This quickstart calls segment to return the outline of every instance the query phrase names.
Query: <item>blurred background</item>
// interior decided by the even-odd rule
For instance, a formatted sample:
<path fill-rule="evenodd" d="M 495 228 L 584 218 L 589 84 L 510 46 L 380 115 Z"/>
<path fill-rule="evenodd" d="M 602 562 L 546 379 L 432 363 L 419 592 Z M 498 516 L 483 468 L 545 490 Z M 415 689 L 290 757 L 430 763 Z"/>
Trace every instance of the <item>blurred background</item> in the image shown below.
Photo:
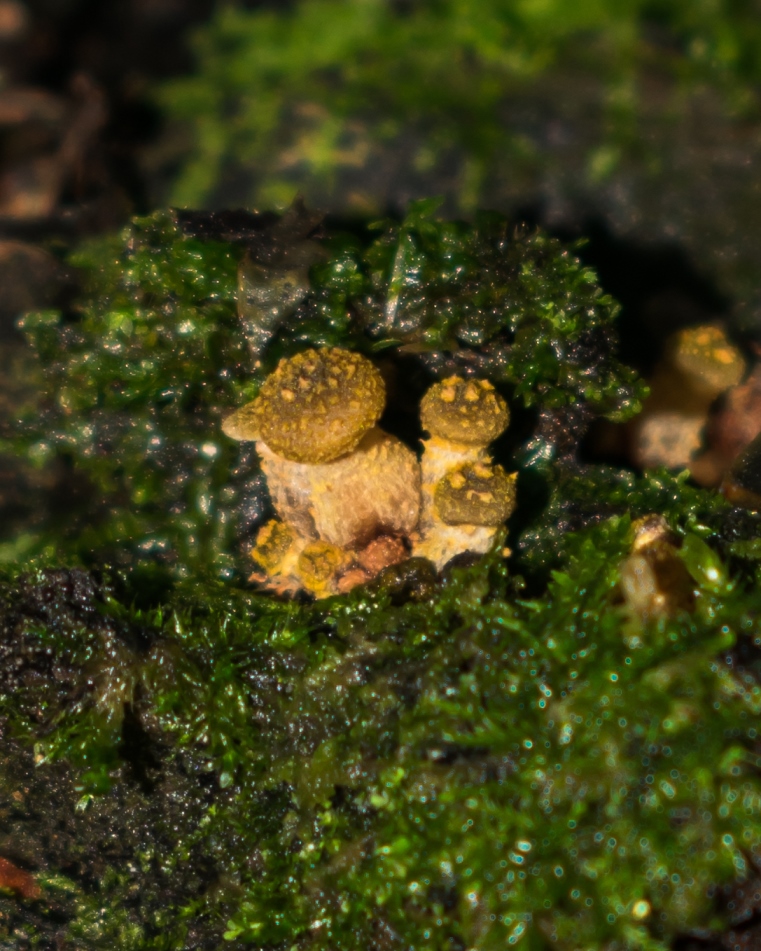
<path fill-rule="evenodd" d="M 167 204 L 191 207 L 283 207 L 300 191 L 309 204 L 335 215 L 361 217 L 401 212 L 411 198 L 444 195 L 443 213 L 466 216 L 477 207 L 498 208 L 568 235 L 586 234 L 603 280 L 650 325 L 658 326 L 666 309 L 675 323 L 693 321 L 695 309 L 728 313 L 746 332 L 756 330 L 760 305 L 761 197 L 757 167 L 761 146 L 761 3 L 757 0 L 312 0 L 274 3 L 237 0 L 0 0 L 0 271 L 6 316 L 51 291 L 54 275 L 43 274 L 40 254 L 7 241 L 41 244 L 112 230 L 135 214 Z M 31 289 L 18 282 L 26 266 L 38 275 Z"/>

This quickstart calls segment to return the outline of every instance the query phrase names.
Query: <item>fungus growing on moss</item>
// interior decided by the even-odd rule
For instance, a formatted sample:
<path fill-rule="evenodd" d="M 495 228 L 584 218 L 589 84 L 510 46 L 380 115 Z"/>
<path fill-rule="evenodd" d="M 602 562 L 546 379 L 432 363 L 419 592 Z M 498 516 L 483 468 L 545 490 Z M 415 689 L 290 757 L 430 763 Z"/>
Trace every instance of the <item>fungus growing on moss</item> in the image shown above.
<path fill-rule="evenodd" d="M 738 384 L 745 374 L 746 364 L 741 352 L 730 342 L 722 329 L 714 325 L 700 325 L 682 329 L 671 336 L 667 342 L 664 355 L 650 382 L 651 392 L 644 405 L 643 412 L 632 424 L 634 460 L 642 467 L 684 468 L 691 464 L 699 453 L 710 406 L 722 392 Z"/>
<path fill-rule="evenodd" d="M 641 619 L 646 621 L 657 616 L 672 617 L 679 613 L 692 610 L 694 603 L 694 585 L 686 568 L 678 553 L 678 539 L 672 532 L 663 516 L 654 514 L 643 517 L 633 523 L 634 537 L 631 554 L 625 560 L 621 568 L 621 588 L 627 607 Z"/>
<path fill-rule="evenodd" d="M 421 405 L 421 422 L 431 437 L 424 441 L 422 461 L 422 511 L 419 535 L 414 548 L 414 555 L 428 558 L 440 569 L 455 555 L 465 551 L 484 553 L 492 546 L 498 528 L 514 510 L 516 474 L 507 475 L 501 467 L 494 467 L 487 447 L 509 424 L 509 411 L 506 403 L 489 381 L 452 376 L 433 385 L 424 396 Z"/>
<path fill-rule="evenodd" d="M 420 473 L 416 455 L 399 440 L 374 426 L 385 404 L 385 388 L 379 372 L 367 358 L 343 349 L 310 350 L 282 360 L 263 384 L 259 397 L 224 420 L 223 431 L 234 440 L 255 440 L 274 507 L 282 520 L 294 533 L 299 549 L 319 541 L 344 552 L 347 558 L 334 560 L 332 580 L 313 581 L 311 570 L 288 564 L 290 579 L 319 596 L 333 591 L 341 569 L 354 560 L 354 554 L 380 536 L 408 537 L 417 526 L 420 508 Z M 288 586 L 280 566 L 263 566 L 277 591 Z M 357 579 L 369 580 L 371 569 L 361 565 Z M 257 554 L 259 541 L 253 557 L 263 564 Z"/>
<path fill-rule="evenodd" d="M 370 361 L 358 354 L 337 347 L 321 350 L 309 350 L 280 361 L 275 371 L 266 379 L 256 400 L 235 413 L 224 422 L 223 431 L 232 438 L 261 440 L 276 454 L 290 461 L 314 464 L 332 461 L 355 448 L 381 415 L 385 402 L 385 388 L 380 374 Z"/>
<path fill-rule="evenodd" d="M 508 475 L 501 466 L 492 466 L 481 463 L 467 464 L 451 470 L 437 485 L 434 492 L 435 511 L 446 525 L 460 525 L 473 524 L 496 527 L 502 524 L 513 512 L 515 505 L 515 494 L 516 472 Z"/>

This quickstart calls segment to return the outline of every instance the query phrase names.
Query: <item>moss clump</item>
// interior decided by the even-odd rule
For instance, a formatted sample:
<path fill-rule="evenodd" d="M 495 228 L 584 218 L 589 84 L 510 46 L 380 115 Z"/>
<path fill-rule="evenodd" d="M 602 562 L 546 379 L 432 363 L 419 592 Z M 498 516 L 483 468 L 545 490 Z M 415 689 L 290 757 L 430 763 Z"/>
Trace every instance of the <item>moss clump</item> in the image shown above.
<path fill-rule="evenodd" d="M 488 378 L 519 403 L 552 412 L 576 404 L 618 420 L 636 412 L 643 390 L 632 371 L 615 360 L 613 326 L 617 308 L 566 246 L 539 233 L 517 233 L 501 216 L 481 215 L 474 226 L 434 219 L 435 202 L 415 204 L 403 223 L 385 222 L 359 237 L 321 229 L 322 252 L 298 306 L 277 324 L 260 327 L 252 355 L 250 313 L 237 300 L 237 270 L 276 244 L 282 257 L 303 247 L 304 235 L 296 227 L 283 238 L 284 225 L 270 216 L 204 217 L 163 213 L 137 221 L 121 239 L 89 246 L 73 258 L 85 275 L 86 291 L 73 314 L 49 312 L 27 316 L 23 325 L 45 368 L 50 390 L 25 413 L 25 432 L 20 448 L 41 462 L 63 454 L 97 487 L 99 504 L 65 526 L 64 545 L 78 555 L 126 564 L 146 560 L 158 562 L 174 577 L 209 568 L 228 580 L 236 575 L 240 549 L 266 514 L 266 497 L 253 446 L 237 446 L 222 433 L 222 420 L 254 397 L 280 359 L 312 347 L 341 347 L 377 357 L 404 356 L 415 363 L 407 384 L 460 369 Z M 407 430 L 416 426 L 414 400 L 406 399 Z M 569 432 L 572 442 L 584 431 Z"/>
<path fill-rule="evenodd" d="M 36 749 L 39 775 L 60 784 L 60 758 L 71 764 L 82 805 L 117 830 L 141 822 L 142 836 L 162 831 L 160 864 L 129 861 L 130 839 L 114 859 L 113 874 L 98 881 L 99 904 L 127 909 L 109 933 L 116 947 L 185 948 L 190 934 L 256 948 L 296 940 L 313 949 L 375 947 L 379 934 L 394 933 L 402 946 L 433 950 L 458 943 L 490 949 L 519 936 L 527 947 L 598 947 L 615 941 L 630 948 L 664 949 L 676 933 L 722 922 L 706 895 L 712 887 L 742 879 L 761 844 L 759 755 L 755 724 L 761 699 L 757 675 L 739 660 L 757 638 L 758 589 L 732 584 L 712 549 L 678 522 L 684 561 L 699 593 L 695 612 L 642 627 L 616 606 L 619 566 L 630 548 L 634 530 L 625 516 L 568 537 L 563 565 L 540 597 L 527 597 L 519 578 L 510 579 L 500 556 L 451 572 L 444 585 L 419 587 L 412 564 L 375 588 L 312 606 L 280 602 L 226 585 L 182 582 L 162 610 L 144 614 L 128 606 L 137 578 L 99 584 L 85 576 L 40 572 L 3 587 L 4 652 L 26 660 L 21 670 L 5 663 L 1 705 L 11 733 Z M 31 836 L 26 858 L 34 872 L 52 872 L 61 857 Z M 64 933 L 78 934 L 85 916 L 71 896 L 82 885 L 71 871 Z M 126 736 L 137 728 L 148 764 L 142 783 Z M 77 578 L 81 589 L 76 612 L 60 593 Z M 80 828 L 79 814 L 62 804 L 61 820 L 67 829 Z M 125 897 L 142 890 L 157 897 L 136 906 Z M 640 501 L 656 489 L 643 480 L 633 488 Z M 43 902 L 57 894 L 42 875 Z"/>
<path fill-rule="evenodd" d="M 678 478 L 580 466 L 570 452 L 595 413 L 621 419 L 636 410 L 642 388 L 614 358 L 614 306 L 567 249 L 539 234 L 516 233 L 502 219 L 484 215 L 472 226 L 436 221 L 422 204 L 402 224 L 383 223 L 375 236 L 320 232 L 307 238 L 324 245 L 299 304 L 256 333 L 236 315 L 236 269 L 262 251 L 278 222 L 250 217 L 225 241 L 218 221 L 161 214 L 137 223 L 125 240 L 81 254 L 91 286 L 76 315 L 38 315 L 25 321 L 50 381 L 18 441 L 38 460 L 64 451 L 98 488 L 99 502 L 61 533 L 43 537 L 48 553 L 0 578 L 0 749 L 6 762 L 35 773 L 27 809 L 36 822 L 11 826 L 24 848 L 8 856 L 39 878 L 43 897 L 0 921 L 2 941 L 23 925 L 28 942 L 67 941 L 81 948 L 149 949 L 301 947 L 315 951 L 413 947 L 418 951 L 473 947 L 666 949 L 677 934 L 725 923 L 710 890 L 744 881 L 761 849 L 761 757 L 755 724 L 761 707 L 757 620 L 761 606 L 757 518 Z M 254 458 L 221 434 L 221 420 L 257 392 L 283 355 L 335 345 L 382 359 L 391 395 L 389 420 L 413 441 L 416 400 L 393 384 L 401 375 L 415 397 L 437 376 L 488 379 L 509 403 L 522 432 L 497 458 L 520 470 L 516 512 L 486 557 L 437 572 L 419 557 L 384 569 L 373 583 L 315 603 L 258 594 L 238 574 L 252 565 L 239 549 L 269 517 Z M 624 606 L 620 571 L 634 540 L 633 518 L 663 513 L 695 590 L 694 610 L 642 621 Z M 103 827 L 117 844 L 103 865 L 87 833 Z M 73 865 L 47 832 L 55 818 L 55 835 L 81 844 Z M 44 568 L 44 561 L 86 559 L 90 569 Z M 57 792 L 51 808 L 40 814 L 45 790 Z M 12 768 L 0 788 L 11 796 Z"/>

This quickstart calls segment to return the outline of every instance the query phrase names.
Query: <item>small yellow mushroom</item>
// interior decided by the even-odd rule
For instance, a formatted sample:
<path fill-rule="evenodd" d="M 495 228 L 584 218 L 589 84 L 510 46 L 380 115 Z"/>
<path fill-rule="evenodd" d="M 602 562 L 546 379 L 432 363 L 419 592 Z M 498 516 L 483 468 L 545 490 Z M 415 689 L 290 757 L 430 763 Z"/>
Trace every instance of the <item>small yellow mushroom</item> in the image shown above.
<path fill-rule="evenodd" d="M 446 525 L 473 525 L 497 527 L 509 518 L 515 507 L 515 489 L 517 473 L 508 475 L 502 467 L 475 463 L 462 466 L 452 470 L 439 482 L 434 491 L 435 511 Z"/>
<path fill-rule="evenodd" d="M 363 548 L 379 536 L 408 537 L 418 525 L 420 509 L 420 466 L 414 453 L 399 440 L 375 426 L 385 404 L 385 388 L 379 372 L 367 358 L 342 349 L 310 350 L 279 362 L 277 369 L 265 380 L 258 398 L 226 418 L 222 430 L 233 439 L 255 441 L 274 507 L 281 520 L 292 528 L 304 544 L 318 540 L 348 551 Z"/>
<path fill-rule="evenodd" d="M 672 337 L 667 350 L 667 359 L 673 369 L 683 376 L 693 390 L 704 393 L 708 403 L 730 387 L 738 384 L 744 375 L 746 366 L 742 353 L 730 342 L 722 329 L 714 325 L 701 325 L 680 330 Z"/>
<path fill-rule="evenodd" d="M 230 416 L 223 425 L 223 431 L 232 438 L 262 440 L 274 454 L 290 461 L 315 464 L 329 462 L 354 449 L 379 418 L 385 405 L 385 389 L 381 375 L 371 362 L 359 354 L 337 348 L 309 350 L 280 361 L 276 369 L 265 381 L 257 398 Z"/>
<path fill-rule="evenodd" d="M 644 404 L 642 413 L 631 423 L 632 454 L 636 463 L 644 468 L 663 466 L 676 469 L 688 467 L 699 455 L 711 404 L 722 392 L 738 384 L 745 374 L 746 364 L 742 353 L 731 343 L 722 329 L 714 325 L 701 325 L 681 329 L 670 336 L 666 343 L 664 354 L 649 382 L 650 394 Z"/>
<path fill-rule="evenodd" d="M 494 389 L 493 385 L 487 380 L 467 380 L 458 376 L 452 376 L 430 387 L 421 402 L 421 421 L 424 429 L 434 436 L 450 442 L 485 447 L 506 429 L 509 422 L 509 412 L 506 402 Z"/>
<path fill-rule="evenodd" d="M 423 398 L 421 405 L 421 423 L 431 436 L 425 442 L 421 461 L 422 479 L 422 510 L 419 531 L 413 547 L 413 555 L 430 559 L 440 570 L 453 556 L 466 551 L 484 553 L 492 547 L 498 528 L 514 509 L 515 476 L 509 476 L 499 467 L 494 467 L 487 447 L 509 424 L 509 411 L 506 403 L 489 381 L 452 376 L 432 386 Z"/>
<path fill-rule="evenodd" d="M 673 616 L 679 613 L 692 610 L 694 603 L 694 584 L 683 562 L 678 555 L 678 540 L 669 527 L 662 515 L 650 515 L 633 522 L 634 537 L 631 554 L 627 557 L 621 567 L 621 590 L 627 607 L 641 619 L 646 621 L 659 616 Z"/>

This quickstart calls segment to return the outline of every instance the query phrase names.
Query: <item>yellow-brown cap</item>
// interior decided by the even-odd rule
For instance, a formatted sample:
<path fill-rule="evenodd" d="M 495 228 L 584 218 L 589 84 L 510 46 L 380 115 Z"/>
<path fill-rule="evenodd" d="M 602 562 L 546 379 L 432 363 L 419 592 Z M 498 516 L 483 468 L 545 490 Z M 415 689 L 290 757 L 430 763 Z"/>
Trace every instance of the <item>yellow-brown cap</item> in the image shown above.
<path fill-rule="evenodd" d="M 304 588 L 319 597 L 324 596 L 330 592 L 334 585 L 341 570 L 347 567 L 351 560 L 347 552 L 341 548 L 324 541 L 320 540 L 308 543 L 299 555 L 297 566 L 298 574 Z"/>
<path fill-rule="evenodd" d="M 744 376 L 746 365 L 743 355 L 729 340 L 722 329 L 714 325 L 700 325 L 679 330 L 670 339 L 667 346 L 671 364 L 685 376 L 693 387 L 715 396 L 732 386 L 737 385 Z"/>
<path fill-rule="evenodd" d="M 499 526 L 511 515 L 515 508 L 517 473 L 507 474 L 502 467 L 474 463 L 457 467 L 448 472 L 437 485 L 434 494 L 434 503 L 437 514 L 446 525 L 475 525 L 491 527 Z"/>
<path fill-rule="evenodd" d="M 432 436 L 467 445 L 486 446 L 504 431 L 509 421 L 509 411 L 505 401 L 487 380 L 467 380 L 458 376 L 452 376 L 431 386 L 421 401 L 421 420 L 423 426 Z"/>
<path fill-rule="evenodd" d="M 233 439 L 260 439 L 275 453 L 291 461 L 306 463 L 324 463 L 334 460 L 355 448 L 366 433 L 375 425 L 385 406 L 385 389 L 382 377 L 371 361 L 359 354 L 339 348 L 327 348 L 320 350 L 308 350 L 280 361 L 276 369 L 265 381 L 257 398 L 228 417 L 223 424 L 223 431 Z"/>
<path fill-rule="evenodd" d="M 273 518 L 265 524 L 258 533 L 255 545 L 251 552 L 251 558 L 270 575 L 278 572 L 296 539 L 296 534 L 292 527 L 283 522 Z"/>

